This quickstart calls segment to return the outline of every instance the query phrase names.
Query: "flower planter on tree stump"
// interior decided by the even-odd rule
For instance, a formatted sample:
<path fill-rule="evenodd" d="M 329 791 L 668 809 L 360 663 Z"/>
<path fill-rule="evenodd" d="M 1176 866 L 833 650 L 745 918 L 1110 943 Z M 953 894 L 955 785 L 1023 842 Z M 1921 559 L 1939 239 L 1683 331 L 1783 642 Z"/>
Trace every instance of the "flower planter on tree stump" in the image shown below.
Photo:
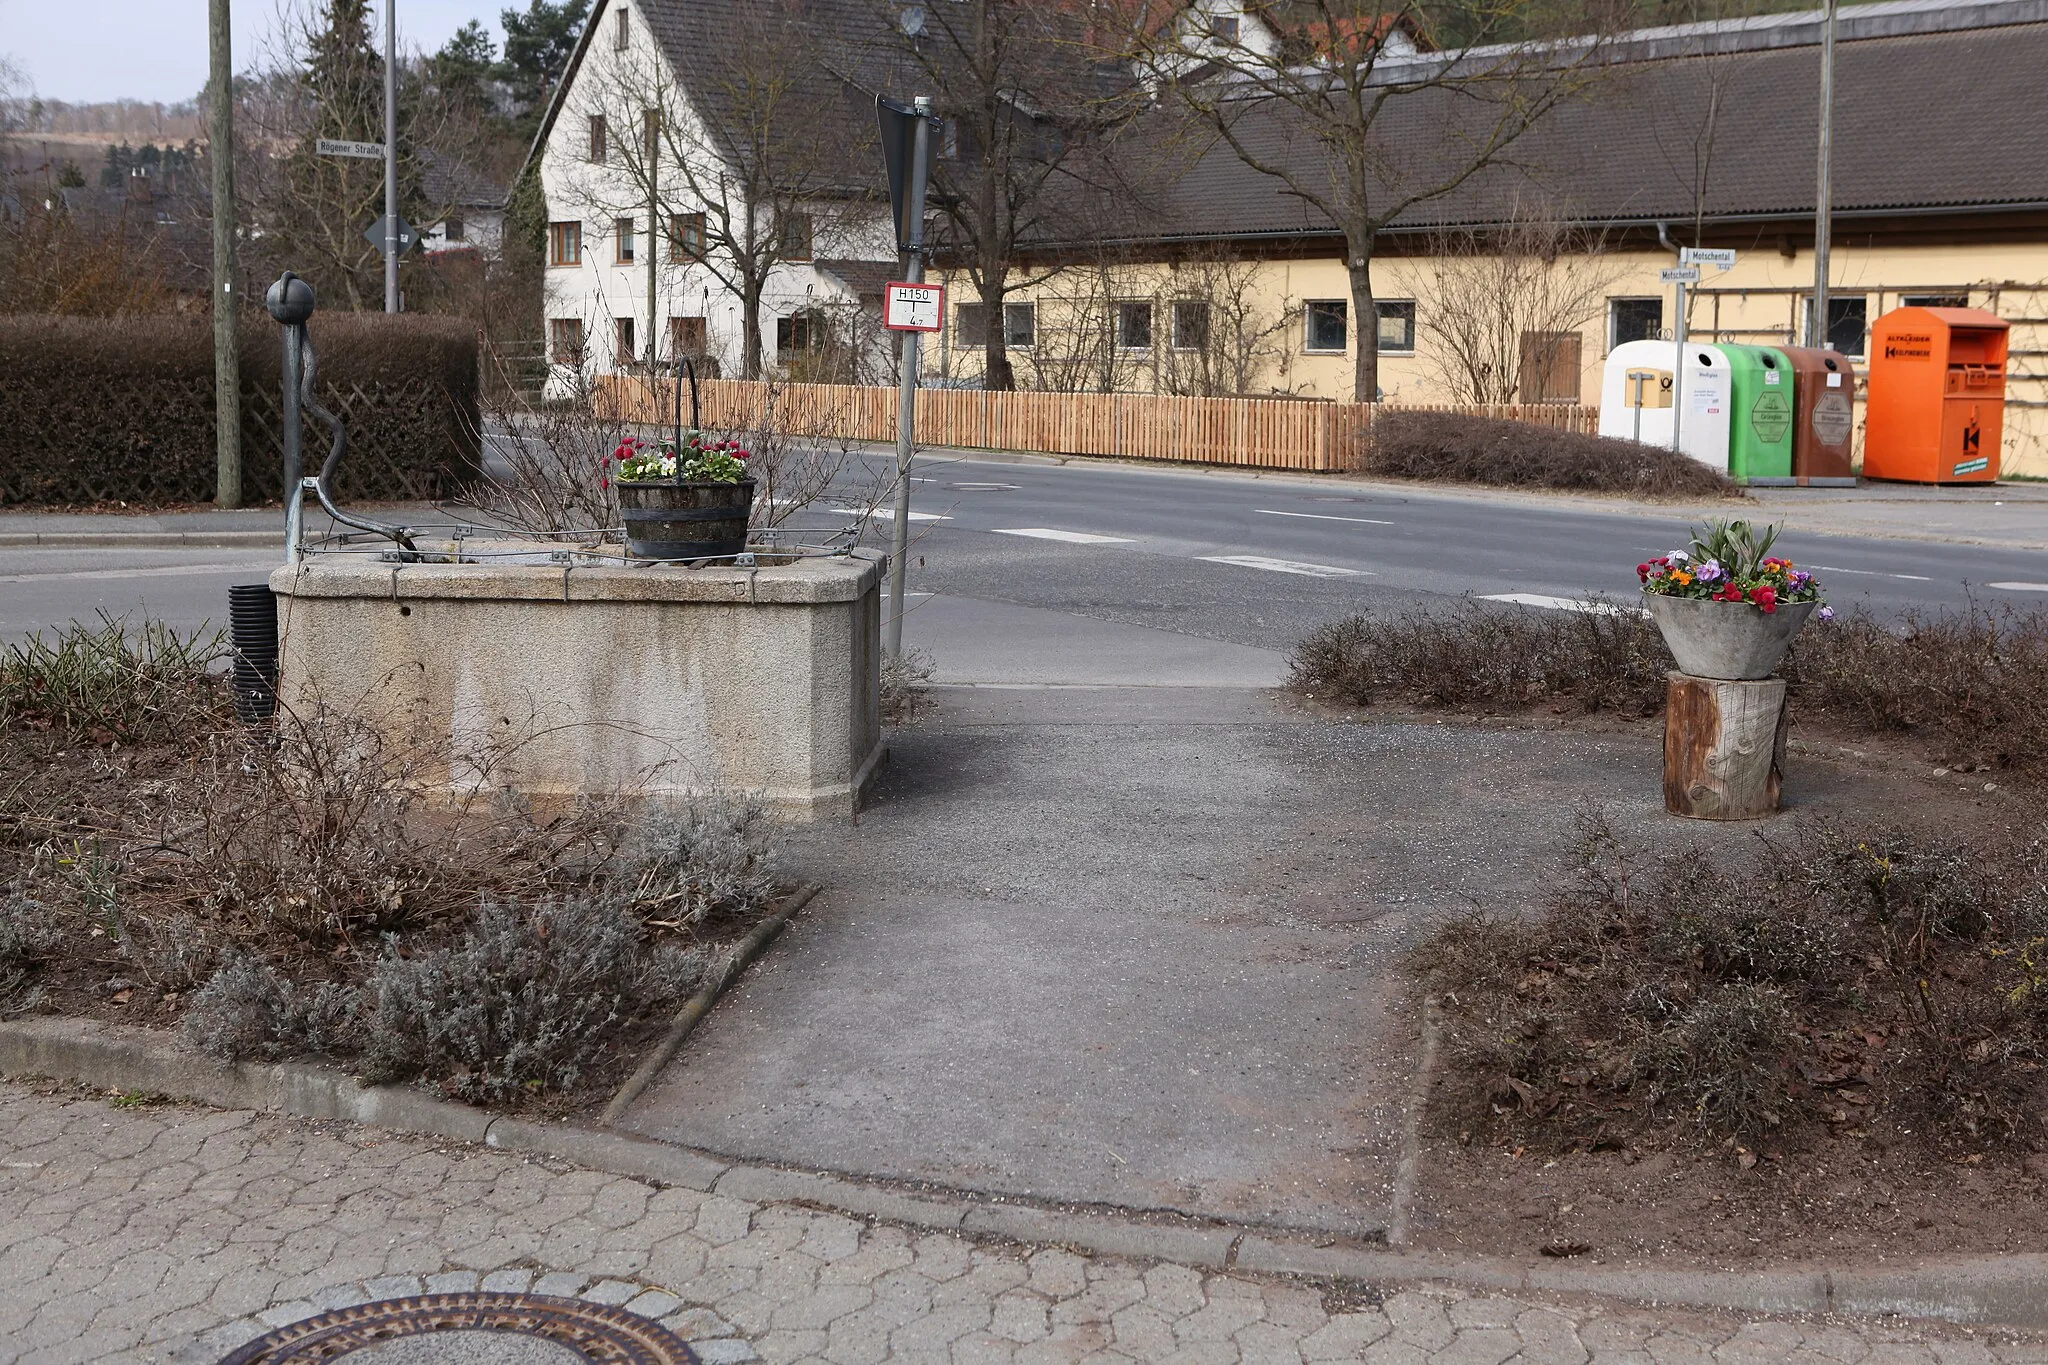
<path fill-rule="evenodd" d="M 1698 819 L 1735 820 L 1762 818 L 1779 810 L 1787 730 L 1786 685 L 1784 679 L 1739 680 L 1701 677 L 1674 671 L 1668 674 L 1663 787 L 1667 812 Z"/>

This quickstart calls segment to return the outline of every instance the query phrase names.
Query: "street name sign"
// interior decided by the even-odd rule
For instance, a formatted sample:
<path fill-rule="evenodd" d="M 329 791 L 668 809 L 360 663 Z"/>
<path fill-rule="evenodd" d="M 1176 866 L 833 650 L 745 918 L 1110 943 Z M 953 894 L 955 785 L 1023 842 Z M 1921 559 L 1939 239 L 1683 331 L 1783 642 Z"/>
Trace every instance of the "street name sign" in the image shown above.
<path fill-rule="evenodd" d="M 324 155 L 370 159 L 384 159 L 386 152 L 384 144 L 377 143 L 320 138 L 316 144 L 318 154 Z"/>
<path fill-rule="evenodd" d="M 1698 266 L 1688 266 L 1660 269 L 1660 281 L 1665 284 L 1695 284 L 1701 279 L 1701 273 Z"/>
<path fill-rule="evenodd" d="M 944 314 L 944 286 L 918 283 L 892 282 L 885 286 L 884 326 L 891 330 L 931 333 L 940 331 Z"/>
<path fill-rule="evenodd" d="M 1734 249 L 1689 247 L 1681 249 L 1680 257 L 1682 265 L 1704 266 L 1711 265 L 1722 271 L 1727 271 L 1735 265 L 1737 254 Z"/>

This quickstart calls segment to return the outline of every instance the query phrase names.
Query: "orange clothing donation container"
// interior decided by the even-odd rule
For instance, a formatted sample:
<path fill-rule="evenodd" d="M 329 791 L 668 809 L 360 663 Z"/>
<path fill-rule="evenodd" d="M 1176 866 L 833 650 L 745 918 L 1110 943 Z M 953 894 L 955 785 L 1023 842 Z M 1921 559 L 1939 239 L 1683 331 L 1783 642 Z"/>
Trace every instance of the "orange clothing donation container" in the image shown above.
<path fill-rule="evenodd" d="M 1873 324 L 1867 368 L 1866 427 L 1863 473 L 1865 477 L 1925 483 L 1993 482 L 1999 475 L 2009 323 L 1987 312 L 1969 308 L 1903 307 L 1883 315 Z"/>

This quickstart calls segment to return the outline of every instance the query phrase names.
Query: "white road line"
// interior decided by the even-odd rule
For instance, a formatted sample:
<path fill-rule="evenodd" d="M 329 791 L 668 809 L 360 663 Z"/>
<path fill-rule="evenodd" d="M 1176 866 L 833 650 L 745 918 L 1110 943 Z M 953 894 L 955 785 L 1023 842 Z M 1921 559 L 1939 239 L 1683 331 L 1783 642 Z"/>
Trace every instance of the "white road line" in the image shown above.
<path fill-rule="evenodd" d="M 277 565 L 277 559 L 242 563 L 216 563 L 124 569 L 104 569 L 22 574 L 0 576 L 0 583 L 33 583 L 62 580 L 125 579 L 134 577 L 196 575 L 218 572 L 237 571 L 266 572 Z"/>
<path fill-rule="evenodd" d="M 1397 523 L 1384 520 L 1326 514 L 1316 514 L 1292 511 L 1283 511 L 1268 509 L 1254 509 L 1260 514 L 1367 524 L 1390 526 Z"/>
<path fill-rule="evenodd" d="M 1331 578 L 1365 575 L 1367 571 L 1248 555 L 1235 556 L 1197 556 L 1203 561 L 1269 571 L 1321 578 Z"/>
<path fill-rule="evenodd" d="M 1484 595 L 1479 599 L 1547 609 L 1572 611 L 1604 615 L 1621 615 L 1627 610 L 1636 610 L 1641 615 L 1640 609 L 1625 609 L 1615 604 L 1579 598 L 1572 598 L 1529 593 L 1505 593 L 1507 594 Z"/>
<path fill-rule="evenodd" d="M 952 490 L 972 492 L 991 491 L 1017 491 L 1020 486 L 1014 484 L 1000 483 L 957 482 L 947 486 Z"/>
<path fill-rule="evenodd" d="M 1851 569 L 1834 566 L 1811 564 L 1806 567 L 1813 570 L 1831 573 L 1843 573 L 1860 576 L 1879 576 L 1910 581 L 1918 581 L 1925 582 L 1933 580 L 1927 576 Z"/>
<path fill-rule="evenodd" d="M 2048 582 L 2003 581 L 1990 583 L 1985 586 L 1992 588 L 2006 591 L 2021 592 L 2039 592 L 2048 593 Z"/>
<path fill-rule="evenodd" d="M 894 508 L 880 507 L 870 510 L 853 507 L 841 507 L 833 509 L 837 513 L 849 515 L 865 515 L 880 519 L 894 520 Z M 908 514 L 909 520 L 916 522 L 923 521 L 927 522 L 953 519 L 947 515 L 925 513 L 913 511 Z"/>
<path fill-rule="evenodd" d="M 993 533 L 1050 540 L 1078 544 L 1133 543 L 1130 538 L 1119 537 L 1046 528 L 994 528 Z"/>

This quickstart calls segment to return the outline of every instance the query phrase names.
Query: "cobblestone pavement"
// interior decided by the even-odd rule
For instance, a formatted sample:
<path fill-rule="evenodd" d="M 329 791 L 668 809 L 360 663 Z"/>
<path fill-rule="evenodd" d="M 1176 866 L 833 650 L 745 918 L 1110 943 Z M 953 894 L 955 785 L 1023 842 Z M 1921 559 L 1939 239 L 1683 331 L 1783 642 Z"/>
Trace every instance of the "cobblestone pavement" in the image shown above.
<path fill-rule="evenodd" d="M 476 1286 L 582 1295 L 659 1317 L 692 1341 L 707 1365 L 818 1360 L 853 1365 L 889 1360 L 1029 1365 L 1049 1361 L 1384 1362 L 1663 1365 L 1781 1361 L 1857 1365 L 2048 1361 L 2043 1341 L 1897 1323 L 1776 1320 L 1628 1308 L 1591 1300 L 1492 1297 L 1438 1288 L 1381 1294 L 930 1234 L 795 1206 L 762 1205 L 378 1130 L 184 1106 L 121 1106 L 106 1098 L 0 1082 L 0 1362 L 208 1362 L 270 1327 L 369 1297 Z"/>

